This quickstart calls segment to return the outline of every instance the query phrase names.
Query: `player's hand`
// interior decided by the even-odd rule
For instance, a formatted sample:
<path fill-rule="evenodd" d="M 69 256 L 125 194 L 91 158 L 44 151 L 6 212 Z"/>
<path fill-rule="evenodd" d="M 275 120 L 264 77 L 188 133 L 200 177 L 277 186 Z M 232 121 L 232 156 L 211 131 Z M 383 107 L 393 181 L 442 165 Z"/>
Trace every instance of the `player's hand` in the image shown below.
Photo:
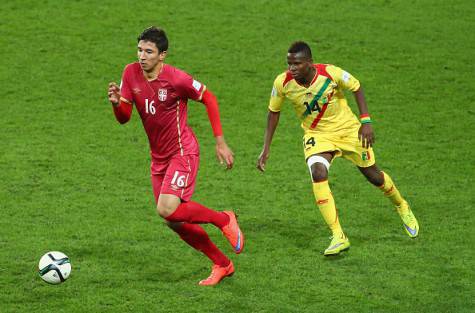
<path fill-rule="evenodd" d="M 375 142 L 375 136 L 372 127 L 370 123 L 366 124 L 362 124 L 358 132 L 358 137 L 362 144 L 362 148 L 367 148 L 372 147 Z"/>
<path fill-rule="evenodd" d="M 269 156 L 269 151 L 265 149 L 263 149 L 263 150 L 260 154 L 258 158 L 256 166 L 259 171 L 263 172 L 265 171 L 265 165 L 267 160 Z"/>
<path fill-rule="evenodd" d="M 120 97 L 121 97 L 120 93 L 120 89 L 118 85 L 114 82 L 110 82 L 109 84 L 108 93 L 108 98 L 112 105 L 116 106 L 119 105 L 120 101 Z"/>
<path fill-rule="evenodd" d="M 230 148 L 228 146 L 224 140 L 225 139 L 221 136 L 217 136 L 219 137 L 216 137 L 216 154 L 217 158 L 220 163 L 220 164 L 225 165 L 227 169 L 231 169 L 233 167 L 234 161 L 234 154 Z"/>

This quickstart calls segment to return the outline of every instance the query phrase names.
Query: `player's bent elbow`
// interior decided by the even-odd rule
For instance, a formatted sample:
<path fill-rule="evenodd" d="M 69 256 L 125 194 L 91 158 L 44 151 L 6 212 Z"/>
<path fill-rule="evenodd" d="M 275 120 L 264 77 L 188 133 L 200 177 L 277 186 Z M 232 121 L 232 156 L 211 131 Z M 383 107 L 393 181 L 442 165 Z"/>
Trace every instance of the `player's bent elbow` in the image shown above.
<path fill-rule="evenodd" d="M 218 106 L 218 102 L 216 97 L 210 90 L 206 89 L 203 94 L 201 99 L 200 102 L 202 102 L 205 106 L 212 105 Z"/>

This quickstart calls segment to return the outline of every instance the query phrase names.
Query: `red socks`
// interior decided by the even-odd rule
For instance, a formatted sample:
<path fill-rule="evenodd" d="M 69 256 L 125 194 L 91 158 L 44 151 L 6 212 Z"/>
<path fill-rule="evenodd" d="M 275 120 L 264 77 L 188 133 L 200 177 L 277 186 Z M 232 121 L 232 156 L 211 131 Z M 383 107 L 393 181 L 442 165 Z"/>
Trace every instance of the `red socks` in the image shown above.
<path fill-rule="evenodd" d="M 229 216 L 225 213 L 212 210 L 198 203 L 191 201 L 180 204 L 174 212 L 169 216 L 165 218 L 167 221 L 174 222 L 184 222 L 178 229 L 173 229 L 184 241 L 197 250 L 202 252 L 215 264 L 222 266 L 227 266 L 230 264 L 230 260 L 221 252 L 211 240 L 205 230 L 197 224 L 204 223 L 210 223 L 220 228 L 221 229 L 229 223 Z"/>
<path fill-rule="evenodd" d="M 204 253 L 213 263 L 218 265 L 224 267 L 229 265 L 230 261 L 216 246 L 210 239 L 208 235 L 204 229 L 200 226 L 195 224 L 183 223 L 179 228 L 174 230 L 180 237 L 183 240 L 195 249 Z"/>
<path fill-rule="evenodd" d="M 166 220 L 173 222 L 182 222 L 194 224 L 210 223 L 216 226 L 221 229 L 229 223 L 229 217 L 225 213 L 212 210 L 198 203 L 191 201 L 180 204 L 177 208 L 170 216 L 166 217 Z"/>

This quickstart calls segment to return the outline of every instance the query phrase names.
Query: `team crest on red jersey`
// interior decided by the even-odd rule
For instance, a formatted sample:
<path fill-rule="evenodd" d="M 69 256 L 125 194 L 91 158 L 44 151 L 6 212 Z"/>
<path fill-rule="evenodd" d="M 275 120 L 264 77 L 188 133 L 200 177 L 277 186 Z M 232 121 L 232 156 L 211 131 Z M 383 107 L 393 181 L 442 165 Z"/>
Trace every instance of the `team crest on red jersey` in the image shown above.
<path fill-rule="evenodd" d="M 158 92 L 158 96 L 159 100 L 163 102 L 164 101 L 167 99 L 167 89 L 159 89 Z"/>

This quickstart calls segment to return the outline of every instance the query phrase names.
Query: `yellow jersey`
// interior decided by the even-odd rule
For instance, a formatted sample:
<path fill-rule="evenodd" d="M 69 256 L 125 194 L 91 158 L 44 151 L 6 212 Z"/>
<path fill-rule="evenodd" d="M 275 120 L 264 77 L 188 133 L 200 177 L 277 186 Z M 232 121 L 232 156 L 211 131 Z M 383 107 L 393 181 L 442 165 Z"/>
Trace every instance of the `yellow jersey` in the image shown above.
<path fill-rule="evenodd" d="M 334 65 L 320 64 L 313 64 L 316 69 L 316 73 L 309 87 L 305 87 L 299 84 L 292 76 L 289 71 L 283 73 L 277 76 L 274 82 L 269 105 L 269 110 L 275 112 L 280 112 L 285 99 L 288 98 L 293 104 L 297 116 L 301 121 L 301 126 L 305 132 L 311 131 L 313 132 L 336 133 L 359 127 L 360 123 L 349 107 L 343 91 L 346 89 L 355 92 L 360 88 L 360 82 L 349 73 Z"/>

